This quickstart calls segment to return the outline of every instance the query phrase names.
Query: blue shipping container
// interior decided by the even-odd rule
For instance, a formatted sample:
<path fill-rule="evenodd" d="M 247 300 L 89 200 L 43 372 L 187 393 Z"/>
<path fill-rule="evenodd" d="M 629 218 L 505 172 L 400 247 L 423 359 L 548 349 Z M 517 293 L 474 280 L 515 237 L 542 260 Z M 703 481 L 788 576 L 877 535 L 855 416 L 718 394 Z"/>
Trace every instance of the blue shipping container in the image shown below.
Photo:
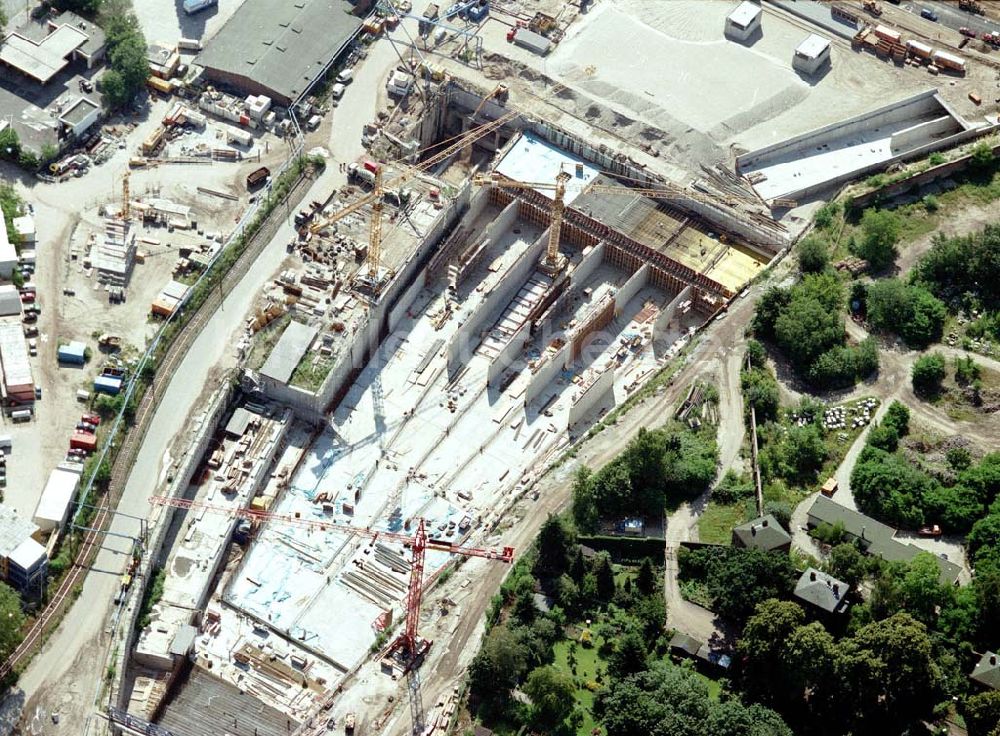
<path fill-rule="evenodd" d="M 122 385 L 122 379 L 117 377 L 107 376 L 98 376 L 94 382 L 94 391 L 98 393 L 103 393 L 112 395 L 116 395 L 121 391 Z"/>
<path fill-rule="evenodd" d="M 86 346 L 80 342 L 74 342 L 67 345 L 58 346 L 57 357 L 58 362 L 80 365 L 85 364 L 85 354 Z"/>
<path fill-rule="evenodd" d="M 470 22 L 478 23 L 488 15 L 489 9 L 488 3 L 469 8 L 467 12 L 467 17 Z"/>

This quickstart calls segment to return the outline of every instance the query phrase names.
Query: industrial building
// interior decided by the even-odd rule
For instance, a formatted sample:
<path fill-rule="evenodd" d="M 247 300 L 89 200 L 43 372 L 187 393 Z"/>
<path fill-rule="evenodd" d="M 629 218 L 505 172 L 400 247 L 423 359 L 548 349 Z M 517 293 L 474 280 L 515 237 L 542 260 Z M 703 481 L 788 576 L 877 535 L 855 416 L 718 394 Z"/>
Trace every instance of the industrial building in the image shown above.
<path fill-rule="evenodd" d="M 726 19 L 725 32 L 726 36 L 738 41 L 746 41 L 761 29 L 762 6 L 748 0 L 744 0 Z"/>
<path fill-rule="evenodd" d="M 97 272 L 98 283 L 121 287 L 127 286 L 135 262 L 136 246 L 135 234 L 132 230 L 130 221 L 116 218 L 105 218 L 104 238 L 96 244 L 96 251 L 91 259 Z"/>
<path fill-rule="evenodd" d="M 35 538 L 39 530 L 36 525 L 20 517 L 13 508 L 0 504 L 0 579 L 27 597 L 38 597 L 43 591 L 46 578 L 48 560 L 45 549 Z"/>
<path fill-rule="evenodd" d="M 356 4 L 361 13 L 367 9 L 368 3 L 343 0 L 303 0 L 294 4 L 283 0 L 258 0 L 242 4 L 221 30 L 209 41 L 195 63 L 204 68 L 205 78 L 245 94 L 266 95 L 278 104 L 288 106 L 307 90 L 314 81 L 321 77 L 359 32 L 363 19 L 354 13 Z"/>
<path fill-rule="evenodd" d="M 21 297 L 17 288 L 11 284 L 0 284 L 0 317 L 5 316 L 20 316 L 22 307 Z"/>
<path fill-rule="evenodd" d="M 47 84 L 73 61 L 81 61 L 89 70 L 105 56 L 105 34 L 99 26 L 71 12 L 67 11 L 53 17 L 38 22 L 30 21 L 25 25 L 7 33 L 0 49 L 0 62 L 40 84 Z"/>
<path fill-rule="evenodd" d="M 57 359 L 60 364 L 80 365 L 84 365 L 86 361 L 86 344 L 77 340 L 57 346 Z"/>
<path fill-rule="evenodd" d="M 32 404 L 35 399 L 35 390 L 24 333 L 20 322 L 0 322 L 0 366 L 3 372 L 3 400 L 7 406 L 15 406 L 19 404 Z"/>
<path fill-rule="evenodd" d="M 16 248 L 14 244 L 10 242 L 6 226 L 0 228 L 0 278 L 10 279 L 14 269 L 18 263 L 18 256 Z"/>
<path fill-rule="evenodd" d="M 831 41 L 817 34 L 811 34 L 795 48 L 792 63 L 793 68 L 806 75 L 814 75 L 827 64 L 830 63 L 831 53 Z"/>
<path fill-rule="evenodd" d="M 33 521 L 44 534 L 60 530 L 68 518 L 69 512 L 79 486 L 83 466 L 76 463 L 63 463 L 52 470 L 34 512 Z"/>

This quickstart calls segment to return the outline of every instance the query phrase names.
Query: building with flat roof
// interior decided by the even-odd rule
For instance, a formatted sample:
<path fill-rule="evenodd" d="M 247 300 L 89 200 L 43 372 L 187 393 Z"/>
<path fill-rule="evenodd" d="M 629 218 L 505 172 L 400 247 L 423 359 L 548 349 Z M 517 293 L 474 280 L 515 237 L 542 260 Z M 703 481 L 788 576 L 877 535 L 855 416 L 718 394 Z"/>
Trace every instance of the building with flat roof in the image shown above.
<path fill-rule="evenodd" d="M 23 330 L 20 322 L 0 322 L 0 366 L 3 372 L 3 396 L 10 405 L 32 403 L 35 398 L 33 379 Z"/>
<path fill-rule="evenodd" d="M 43 85 L 48 83 L 74 60 L 82 60 L 89 69 L 105 55 L 105 35 L 101 28 L 77 15 L 67 11 L 41 22 L 30 21 L 25 25 L 7 34 L 0 49 L 0 62 Z"/>
<path fill-rule="evenodd" d="M 44 532 L 50 532 L 59 529 L 66 521 L 74 497 L 79 486 L 82 466 L 74 463 L 61 465 L 53 469 L 49 476 L 48 480 L 36 507 L 33 517 L 33 522 Z"/>
<path fill-rule="evenodd" d="M 101 113 L 101 106 L 86 97 L 80 97 L 59 115 L 59 120 L 63 127 L 64 134 L 80 137 L 99 120 Z"/>
<path fill-rule="evenodd" d="M 34 537 L 38 532 L 38 526 L 20 517 L 13 508 L 0 504 L 0 578 L 23 594 L 31 596 L 39 595 L 43 591 L 47 569 L 47 557 L 45 549 Z"/>
<path fill-rule="evenodd" d="M 211 40 L 195 62 L 204 68 L 206 78 L 233 88 L 244 94 L 265 94 L 279 104 L 288 106 L 307 91 L 310 85 L 323 75 L 361 29 L 362 19 L 353 14 L 354 5 L 346 0 L 300 0 L 292 4 L 286 0 L 257 0 L 244 3 Z"/>
<path fill-rule="evenodd" d="M 318 327 L 311 326 L 292 320 L 287 326 L 278 342 L 272 350 L 260 372 L 262 378 L 278 383 L 284 384 L 288 382 L 299 363 L 305 355 L 318 333 Z"/>
<path fill-rule="evenodd" d="M 762 9 L 758 4 L 745 0 L 727 17 L 725 27 L 725 36 L 741 41 L 745 41 L 761 28 Z"/>
<path fill-rule="evenodd" d="M 803 40 L 795 50 L 792 63 L 794 69 L 808 75 L 815 74 L 831 59 L 831 44 L 830 40 L 816 34 L 811 34 Z"/>
<path fill-rule="evenodd" d="M 99 283 L 126 287 L 134 264 L 136 249 L 135 236 L 128 221 L 108 217 L 105 221 L 105 237 L 98 245 L 94 259 L 95 266 Z"/>
<path fill-rule="evenodd" d="M 18 255 L 15 246 L 10 242 L 8 233 L 6 227 L 0 227 L 0 277 L 10 279 L 13 271 L 18 262 Z"/>

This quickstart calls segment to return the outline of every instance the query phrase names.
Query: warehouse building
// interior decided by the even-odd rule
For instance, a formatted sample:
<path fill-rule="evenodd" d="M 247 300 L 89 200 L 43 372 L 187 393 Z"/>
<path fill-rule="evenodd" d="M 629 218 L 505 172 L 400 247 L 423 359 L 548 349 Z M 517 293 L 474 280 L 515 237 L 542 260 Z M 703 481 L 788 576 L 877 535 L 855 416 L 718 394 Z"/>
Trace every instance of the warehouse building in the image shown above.
<path fill-rule="evenodd" d="M 79 486 L 82 469 L 82 465 L 74 463 L 63 463 L 53 469 L 49 476 L 48 480 L 34 512 L 33 521 L 43 532 L 51 532 L 60 529 L 67 520 L 72 503 Z"/>
<path fill-rule="evenodd" d="M 40 595 L 44 588 L 48 561 L 45 549 L 34 537 L 39 531 L 36 525 L 20 517 L 14 509 L 0 504 L 0 578 L 9 585 L 29 597 Z"/>
<path fill-rule="evenodd" d="M 47 84 L 73 61 L 82 61 L 89 70 L 105 56 L 105 34 L 100 27 L 76 14 L 67 11 L 45 21 L 33 21 L 7 34 L 0 49 L 0 63 L 43 85 Z"/>
<path fill-rule="evenodd" d="M 362 18 L 354 14 L 363 12 L 368 3 L 343 0 L 303 0 L 293 4 L 283 0 L 258 0 L 252 3 L 244 3 L 207 45 L 195 62 L 205 69 L 205 78 L 247 94 L 268 96 L 279 105 L 290 105 L 327 71 L 360 30 Z"/>
<path fill-rule="evenodd" d="M 15 246 L 10 242 L 8 233 L 6 227 L 0 227 L 0 277 L 6 279 L 10 279 L 14 269 L 18 262 L 18 255 Z"/>
<path fill-rule="evenodd" d="M 35 400 L 35 391 L 28 353 L 21 324 L 17 322 L 0 322 L 0 363 L 3 373 L 3 399 L 8 405 L 29 404 Z"/>

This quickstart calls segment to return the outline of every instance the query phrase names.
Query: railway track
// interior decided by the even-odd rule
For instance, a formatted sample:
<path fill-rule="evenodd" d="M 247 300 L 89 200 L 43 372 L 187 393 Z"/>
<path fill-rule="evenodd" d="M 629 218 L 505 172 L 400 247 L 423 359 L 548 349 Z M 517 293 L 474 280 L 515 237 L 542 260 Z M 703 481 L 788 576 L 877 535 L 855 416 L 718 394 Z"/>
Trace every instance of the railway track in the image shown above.
<path fill-rule="evenodd" d="M 85 577 L 91 563 L 100 547 L 100 537 L 113 516 L 112 509 L 117 508 L 136 457 L 158 403 L 176 369 L 192 344 L 222 302 L 222 295 L 244 277 L 250 266 L 272 239 L 282 221 L 279 208 L 290 205 L 311 186 L 313 179 L 303 174 L 253 237 L 250 244 L 223 277 L 220 286 L 212 291 L 170 345 L 138 407 L 132 428 L 125 433 L 125 439 L 112 467 L 109 489 L 86 533 L 72 566 L 43 610 L 13 653 L 0 666 L 0 680 L 8 676 L 43 644 L 50 623 L 59 621 L 64 611 L 74 601 L 73 591 Z"/>

